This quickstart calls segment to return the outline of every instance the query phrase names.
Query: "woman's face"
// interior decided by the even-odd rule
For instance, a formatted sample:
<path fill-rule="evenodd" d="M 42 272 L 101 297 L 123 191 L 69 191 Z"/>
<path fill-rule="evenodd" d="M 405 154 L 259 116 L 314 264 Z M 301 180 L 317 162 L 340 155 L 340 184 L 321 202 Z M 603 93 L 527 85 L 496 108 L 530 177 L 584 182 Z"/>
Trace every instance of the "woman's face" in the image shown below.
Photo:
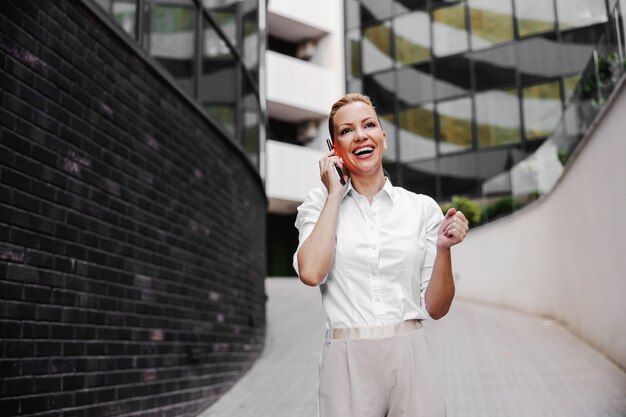
<path fill-rule="evenodd" d="M 380 125 L 378 117 L 374 109 L 361 102 L 354 102 L 343 106 L 336 112 L 334 118 L 335 148 L 352 175 L 375 175 L 382 171 L 382 161 L 386 134 Z"/>

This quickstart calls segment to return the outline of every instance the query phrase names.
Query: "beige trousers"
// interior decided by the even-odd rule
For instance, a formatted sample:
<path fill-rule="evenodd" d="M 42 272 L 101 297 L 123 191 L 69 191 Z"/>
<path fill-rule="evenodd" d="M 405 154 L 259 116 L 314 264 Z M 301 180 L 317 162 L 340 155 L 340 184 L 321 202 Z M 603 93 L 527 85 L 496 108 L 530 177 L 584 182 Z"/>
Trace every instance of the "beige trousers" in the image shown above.
<path fill-rule="evenodd" d="M 324 343 L 320 363 L 319 407 L 320 417 L 445 417 L 445 403 L 438 372 L 433 361 L 430 349 L 420 322 L 413 321 L 400 324 L 373 328 L 345 329 L 330 330 Z"/>

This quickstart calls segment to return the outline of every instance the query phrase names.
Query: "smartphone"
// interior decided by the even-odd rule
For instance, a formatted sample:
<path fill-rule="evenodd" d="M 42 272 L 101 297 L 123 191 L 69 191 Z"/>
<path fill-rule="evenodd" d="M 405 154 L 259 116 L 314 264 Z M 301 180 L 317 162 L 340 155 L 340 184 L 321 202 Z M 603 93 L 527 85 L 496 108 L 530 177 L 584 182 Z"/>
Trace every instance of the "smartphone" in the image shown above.
<path fill-rule="evenodd" d="M 344 179 L 344 176 L 341 170 L 338 166 L 335 165 L 335 168 L 338 175 L 340 181 L 342 185 L 345 185 L 346 183 Z M 326 141 L 329 151 L 335 150 L 333 144 L 331 140 L 327 138 Z"/>

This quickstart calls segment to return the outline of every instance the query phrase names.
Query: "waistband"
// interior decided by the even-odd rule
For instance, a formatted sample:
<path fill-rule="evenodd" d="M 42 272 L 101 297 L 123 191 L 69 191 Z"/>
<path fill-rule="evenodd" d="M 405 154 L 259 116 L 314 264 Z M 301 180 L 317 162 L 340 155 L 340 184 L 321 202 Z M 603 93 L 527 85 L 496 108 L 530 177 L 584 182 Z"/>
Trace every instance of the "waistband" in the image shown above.
<path fill-rule="evenodd" d="M 377 339 L 401 335 L 406 334 L 418 329 L 422 328 L 421 320 L 413 319 L 410 320 L 406 320 L 399 323 L 395 323 L 369 327 L 334 328 L 327 329 L 326 336 L 327 339 Z"/>

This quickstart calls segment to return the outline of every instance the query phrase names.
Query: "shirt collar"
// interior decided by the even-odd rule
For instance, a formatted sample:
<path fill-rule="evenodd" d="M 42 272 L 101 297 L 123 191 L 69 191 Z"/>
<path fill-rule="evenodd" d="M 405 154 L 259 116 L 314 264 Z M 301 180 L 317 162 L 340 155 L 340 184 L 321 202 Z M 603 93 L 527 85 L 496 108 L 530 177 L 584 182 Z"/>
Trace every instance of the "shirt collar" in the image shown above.
<path fill-rule="evenodd" d="M 382 192 L 386 193 L 390 198 L 391 202 L 394 203 L 395 201 L 395 190 L 388 177 L 385 177 L 385 182 L 382 190 L 378 193 Z M 342 201 L 351 190 L 358 194 L 352 185 L 351 178 L 349 178 L 342 195 Z"/>

